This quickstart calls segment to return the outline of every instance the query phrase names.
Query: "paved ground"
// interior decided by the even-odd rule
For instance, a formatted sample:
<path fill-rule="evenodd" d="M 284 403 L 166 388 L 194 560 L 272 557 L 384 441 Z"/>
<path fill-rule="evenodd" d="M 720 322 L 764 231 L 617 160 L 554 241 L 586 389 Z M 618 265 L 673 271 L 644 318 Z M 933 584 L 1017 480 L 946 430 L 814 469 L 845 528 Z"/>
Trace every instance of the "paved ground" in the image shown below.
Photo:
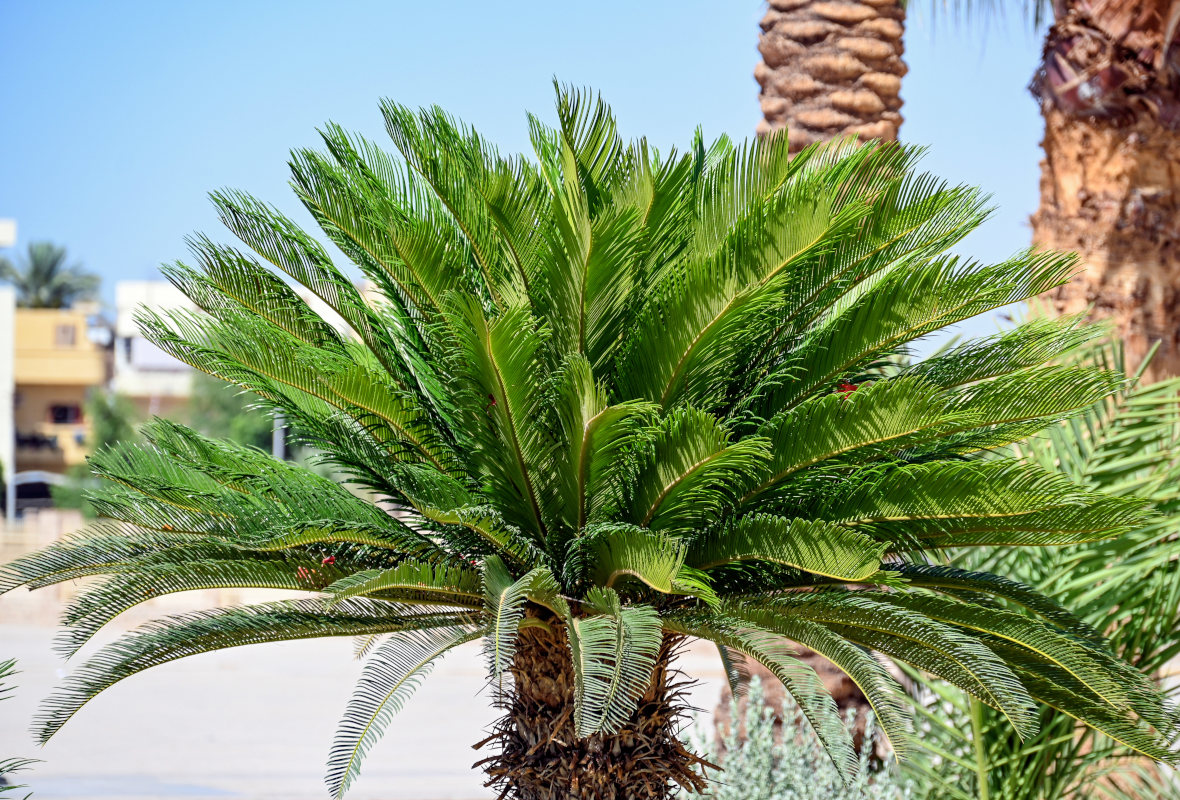
<path fill-rule="evenodd" d="M 0 659 L 14 657 L 21 662 L 16 697 L 0 704 L 0 757 L 27 755 L 45 759 L 24 777 L 38 799 L 89 798 L 143 800 L 150 798 L 245 798 L 324 799 L 323 768 L 335 725 L 360 669 L 347 638 L 247 647 L 189 658 L 150 670 L 110 689 L 86 707 L 43 749 L 32 744 L 27 729 L 37 703 L 67 671 L 50 649 L 52 622 L 62 598 L 51 589 L 31 594 L 20 591 L 0 599 Z M 364 773 L 349 795 L 349 800 L 474 800 L 492 797 L 470 765 L 483 756 L 470 748 L 495 716 L 489 706 L 477 644 L 452 653 L 433 673 L 368 758 Z M 703 680 L 692 697 L 697 707 L 713 709 L 723 677 L 715 655 L 706 648 L 691 650 L 684 658 L 685 669 Z M 209 604 L 218 600 L 207 592 L 198 596 L 162 598 L 142 608 L 141 618 Z"/>

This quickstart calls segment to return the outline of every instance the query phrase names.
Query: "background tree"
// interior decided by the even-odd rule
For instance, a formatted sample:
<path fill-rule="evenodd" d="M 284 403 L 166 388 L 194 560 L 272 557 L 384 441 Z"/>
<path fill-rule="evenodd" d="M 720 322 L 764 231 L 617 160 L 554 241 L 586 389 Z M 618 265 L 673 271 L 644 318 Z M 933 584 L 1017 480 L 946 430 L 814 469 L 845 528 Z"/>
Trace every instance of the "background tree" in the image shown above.
<path fill-rule="evenodd" d="M 186 408 L 188 424 L 201 433 L 214 438 L 225 439 L 270 451 L 273 427 L 273 415 L 257 407 L 256 398 L 252 395 L 201 372 L 197 372 L 193 377 L 192 389 Z"/>
<path fill-rule="evenodd" d="M 904 753 L 910 729 L 900 687 L 872 652 L 917 665 L 995 706 L 1023 737 L 1036 735 L 1037 700 L 1062 708 L 1152 757 L 1170 760 L 1175 721 L 1150 682 L 1116 657 L 1098 633 L 1044 596 L 996 576 L 930 568 L 945 547 L 1075 544 L 1118 535 L 1143 523 L 1144 502 L 1100 494 L 1027 462 L 963 458 L 1031 435 L 1117 391 L 1123 375 L 1093 366 L 1046 364 L 1092 336 L 1070 320 L 1035 322 L 904 368 L 897 359 L 916 338 L 1058 286 L 1072 271 L 1071 256 L 1024 252 L 996 265 L 975 265 L 945 253 L 984 218 L 980 194 L 913 171 L 914 152 L 892 145 L 812 149 L 792 159 L 783 136 L 736 145 L 726 139 L 656 156 L 643 140 L 623 143 L 608 107 L 577 93 L 558 92 L 556 128 L 529 118 L 534 158 L 509 157 L 437 108 L 416 112 L 386 101 L 381 110 L 400 160 L 332 125 L 322 131 L 326 152 L 299 150 L 291 158 L 293 188 L 324 232 L 376 284 L 381 300 L 368 304 L 318 242 L 273 208 L 236 191 L 213 195 L 223 222 L 256 255 L 195 238 L 195 266 L 166 269 L 200 311 L 142 312 L 143 334 L 173 356 L 249 391 L 288 417 L 346 482 L 162 420 L 145 427 L 145 443 L 99 452 L 91 464 L 109 483 L 94 499 L 106 522 L 0 568 L 0 590 L 105 575 L 67 609 L 61 651 L 71 654 L 118 614 L 157 594 L 221 586 L 303 590 L 307 597 L 160 619 L 96 652 L 44 705 L 36 729 L 44 741 L 102 690 L 143 669 L 216 648 L 320 636 L 359 636 L 369 657 L 330 754 L 328 786 L 340 796 L 375 740 L 437 658 L 463 642 L 482 639 L 492 687 L 504 714 L 489 739 L 495 750 L 483 763 L 491 784 L 514 798 L 667 798 L 677 786 L 703 787 L 696 759 L 677 736 L 684 705 L 674 657 L 685 636 L 712 641 L 733 680 L 747 660 L 761 663 L 785 684 L 841 774 L 850 780 L 858 757 L 834 702 L 794 648 L 801 643 L 829 658 L 863 688 L 895 750 Z M 282 270 L 322 298 L 356 335 L 344 337 L 260 261 Z"/>
<path fill-rule="evenodd" d="M 772 0 L 760 27 L 759 50 L 764 60 L 755 69 L 764 119 L 758 126 L 759 135 L 785 127 L 793 153 L 816 142 L 853 134 L 865 139 L 896 140 L 902 120 L 901 80 L 907 69 L 902 59 L 905 10 L 900 0 Z"/>
<path fill-rule="evenodd" d="M 33 242 L 28 245 L 26 254 L 18 266 L 5 257 L 0 256 L 0 280 L 11 282 L 17 290 L 17 302 L 19 306 L 30 308 L 70 308 L 76 301 L 92 299 L 98 291 L 100 280 L 98 276 L 85 271 L 79 263 L 67 264 L 67 249 L 48 242 Z"/>
<path fill-rule="evenodd" d="M 1056 290 L 1052 297 L 1059 312 L 1072 313 L 1093 305 L 1095 314 L 1114 319 L 1131 364 L 1137 364 L 1156 342 L 1160 347 L 1149 368 L 1148 378 L 1180 375 L 1180 138 L 1180 50 L 1177 44 L 1180 4 L 1174 0 L 1146 0 L 1142 2 L 1057 0 L 1051 6 L 1054 20 L 1047 33 L 1041 65 L 1032 84 L 1045 120 L 1039 208 L 1032 218 L 1034 242 L 1042 247 L 1078 251 L 1086 268 L 1077 280 Z"/>
<path fill-rule="evenodd" d="M 963 569 L 998 571 L 1041 589 L 1060 603 L 1076 610 L 1094 629 L 1107 632 L 1117 653 L 1150 675 L 1169 672 L 1180 649 L 1180 456 L 1180 379 L 1151 384 L 1135 381 L 1078 417 L 1018 446 L 1018 454 L 1099 491 L 1149 498 L 1160 515 L 1122 538 L 1081 548 L 1029 548 L 1018 552 L 961 551 L 950 562 Z M 932 758 L 917 757 L 903 765 L 923 797 L 935 800 L 1068 800 L 1079 797 L 1130 800 L 1177 797 L 1180 791 L 1172 774 L 1146 762 L 1116 740 L 1081 728 L 1070 715 L 1046 708 L 1040 711 L 1040 733 L 1025 742 L 1011 736 L 1002 718 L 949 685 L 924 681 L 932 690 L 924 697 L 929 706 L 928 731 L 923 741 L 931 746 Z M 1108 345 L 1091 352 L 1088 357 L 1117 366 L 1123 361 L 1122 348 Z"/>

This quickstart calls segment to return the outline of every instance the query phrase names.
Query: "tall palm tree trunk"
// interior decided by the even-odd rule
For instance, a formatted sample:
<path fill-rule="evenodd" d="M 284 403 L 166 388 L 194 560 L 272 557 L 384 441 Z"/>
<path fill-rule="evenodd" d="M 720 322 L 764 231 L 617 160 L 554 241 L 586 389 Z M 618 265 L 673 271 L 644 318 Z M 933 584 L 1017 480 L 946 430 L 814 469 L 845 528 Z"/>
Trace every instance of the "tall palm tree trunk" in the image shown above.
<path fill-rule="evenodd" d="M 1174 43 L 1180 16 L 1180 3 L 1169 0 L 1102 0 L 1060 7 L 1045 44 L 1043 64 L 1031 88 L 1040 101 L 1045 122 L 1040 205 L 1031 222 L 1036 245 L 1080 252 L 1085 269 L 1073 282 L 1052 294 L 1056 310 L 1069 313 L 1093 306 L 1095 316 L 1113 318 L 1133 366 L 1156 341 L 1161 348 L 1149 367 L 1150 379 L 1180 374 L 1180 187 L 1180 50 Z"/>
<path fill-rule="evenodd" d="M 900 85 L 907 68 L 902 60 L 905 13 L 899 0 L 772 0 L 762 24 L 759 48 L 764 60 L 755 68 L 755 76 L 762 88 L 760 96 L 764 119 L 758 126 L 759 134 L 786 126 L 791 150 L 795 152 L 815 142 L 850 134 L 866 139 L 895 140 L 902 122 Z"/>
<path fill-rule="evenodd" d="M 499 752 L 480 763 L 489 777 L 488 784 L 514 800 L 668 800 L 681 788 L 699 792 L 707 786 L 697 766 L 704 763 L 687 749 L 678 734 L 686 707 L 682 693 L 685 686 L 671 665 L 680 639 L 666 636 L 650 685 L 629 722 L 617 733 L 580 739 L 575 734 L 574 705 L 574 677 L 563 627 L 555 624 L 551 631 L 541 627 L 521 628 L 512 671 L 513 680 L 500 699 L 506 713 L 496 724 L 491 736 L 476 747 L 492 744 Z"/>

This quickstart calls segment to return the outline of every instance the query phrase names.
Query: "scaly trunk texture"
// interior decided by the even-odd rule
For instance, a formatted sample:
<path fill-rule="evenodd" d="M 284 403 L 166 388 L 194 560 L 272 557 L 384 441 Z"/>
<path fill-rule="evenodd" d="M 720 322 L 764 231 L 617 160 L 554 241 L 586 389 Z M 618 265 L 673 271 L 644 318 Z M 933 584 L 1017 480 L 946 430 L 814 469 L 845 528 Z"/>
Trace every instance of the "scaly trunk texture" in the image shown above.
<path fill-rule="evenodd" d="M 574 677 L 564 630 L 556 625 L 552 632 L 536 626 L 521 629 L 512 673 L 513 682 L 499 699 L 506 713 L 496 724 L 492 735 L 476 748 L 490 744 L 498 748 L 496 755 L 477 763 L 489 775 L 488 785 L 501 792 L 500 797 L 518 800 L 668 800 L 681 788 L 699 792 L 707 786 L 700 769 L 704 762 L 685 747 L 678 734 L 686 709 L 683 692 L 686 685 L 671 666 L 680 639 L 666 637 L 651 683 L 631 721 L 615 734 L 594 736 L 581 740 L 575 736 L 573 694 Z"/>
<path fill-rule="evenodd" d="M 905 12 L 899 0 L 772 0 L 763 20 L 759 46 L 764 61 L 756 66 L 755 76 L 762 88 L 760 98 L 764 118 L 758 125 L 759 134 L 786 126 L 791 152 L 796 152 L 815 142 L 853 134 L 863 139 L 896 140 L 902 120 L 900 86 L 907 69 L 902 59 Z"/>
<path fill-rule="evenodd" d="M 1042 104 L 1045 127 L 1040 206 L 1031 221 L 1036 245 L 1080 252 L 1085 270 L 1074 282 L 1056 291 L 1051 298 L 1059 313 L 1081 311 L 1093 304 L 1095 316 L 1114 319 L 1133 369 L 1155 341 L 1161 345 L 1148 373 L 1149 380 L 1180 374 L 1180 170 L 1180 50 L 1174 42 L 1180 17 L 1180 3 L 1173 0 L 1100 0 L 1090 3 L 1060 4 L 1045 44 L 1042 67 L 1030 88 Z"/>

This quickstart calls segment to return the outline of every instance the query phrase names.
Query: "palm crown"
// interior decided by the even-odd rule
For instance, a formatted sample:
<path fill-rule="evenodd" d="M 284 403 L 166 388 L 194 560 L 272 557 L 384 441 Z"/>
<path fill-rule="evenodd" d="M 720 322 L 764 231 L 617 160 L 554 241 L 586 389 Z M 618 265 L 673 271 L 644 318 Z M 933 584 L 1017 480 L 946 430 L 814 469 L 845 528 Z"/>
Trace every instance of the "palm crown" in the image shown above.
<path fill-rule="evenodd" d="M 18 303 L 21 307 L 34 308 L 68 308 L 78 301 L 92 299 L 97 292 L 100 280 L 99 276 L 85 271 L 79 263 L 67 264 L 67 249 L 48 242 L 30 242 L 20 267 L 0 255 L 0 280 L 11 282 L 18 292 Z"/>
<path fill-rule="evenodd" d="M 319 636 L 356 635 L 373 651 L 332 750 L 329 786 L 342 793 L 373 740 L 438 655 L 482 636 L 492 679 L 510 694 L 533 636 L 556 636 L 572 669 L 570 726 L 579 740 L 613 735 L 647 713 L 636 706 L 682 636 L 715 641 L 731 676 L 753 658 L 784 681 L 840 769 L 852 770 L 856 755 L 834 704 L 792 643 L 813 648 L 844 670 L 869 697 L 895 750 L 904 751 L 908 727 L 897 684 L 873 652 L 919 666 L 998 708 L 1022 736 L 1033 732 L 1038 699 L 1160 759 L 1173 721 L 1148 683 L 1111 654 L 1100 635 L 1042 596 L 1003 578 L 936 565 L 942 547 L 1080 543 L 1119 534 L 1144 518 L 1141 502 L 1097 494 L 1027 463 L 970 456 L 1022 438 L 1111 393 L 1122 381 L 1115 372 L 1045 363 L 1091 337 L 1075 320 L 1033 322 L 905 366 L 906 344 L 971 316 L 1039 294 L 1069 278 L 1071 257 L 1028 252 L 989 266 L 945 254 L 987 214 L 980 194 L 913 172 L 914 150 L 890 145 L 823 147 L 789 159 L 785 137 L 706 145 L 699 134 L 686 152 L 657 153 L 643 141 L 623 143 L 608 108 L 582 94 L 558 90 L 557 128 L 529 117 L 534 159 L 508 157 L 436 108 L 415 112 L 386 101 L 381 108 L 400 160 L 332 125 L 322 132 L 327 152 L 295 151 L 291 163 L 293 189 L 329 239 L 361 269 L 376 291 L 362 296 L 318 242 L 273 208 L 235 191 L 212 196 L 223 221 L 254 254 L 198 237 L 192 243 L 197 265 L 166 270 L 201 312 L 141 313 L 144 334 L 179 359 L 250 391 L 285 416 L 346 482 L 159 420 L 147 426 L 145 444 L 98 453 L 92 468 L 111 483 L 93 499 L 107 522 L 3 568 L 1 589 L 107 574 L 67 610 L 62 645 L 69 654 L 120 612 L 156 594 L 225 585 L 307 590 L 311 597 L 170 617 L 132 633 L 97 653 L 45 705 L 37 730 L 46 739 L 97 692 L 136 672 L 183 656 L 235 645 Z M 347 333 L 315 314 L 272 268 L 305 285 L 338 315 Z"/>

